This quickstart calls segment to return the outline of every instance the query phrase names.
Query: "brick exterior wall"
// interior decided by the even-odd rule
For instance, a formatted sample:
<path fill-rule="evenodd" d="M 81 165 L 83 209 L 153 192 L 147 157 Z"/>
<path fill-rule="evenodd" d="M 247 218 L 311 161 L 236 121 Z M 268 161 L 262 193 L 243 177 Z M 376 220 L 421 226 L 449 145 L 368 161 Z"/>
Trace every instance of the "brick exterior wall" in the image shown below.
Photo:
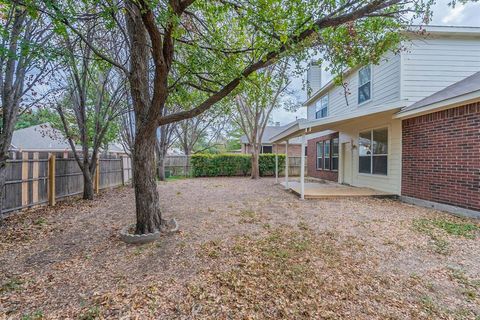
<path fill-rule="evenodd" d="M 289 144 L 288 149 L 288 155 L 292 157 L 300 157 L 301 153 L 301 144 Z M 250 154 L 251 152 L 251 147 L 250 145 L 242 144 L 241 152 L 244 154 Z M 277 152 L 280 154 L 285 154 L 285 144 L 280 144 L 276 146 L 278 146 L 278 150 Z M 274 145 L 273 149 L 273 153 L 275 153 L 276 152 L 276 148 Z"/>
<path fill-rule="evenodd" d="M 317 152 L 316 143 L 322 141 L 329 140 L 334 138 L 338 138 L 339 134 L 334 132 L 333 134 L 327 135 L 313 139 L 307 140 L 307 176 L 311 177 L 333 181 L 338 182 L 338 171 L 326 170 L 317 169 L 316 166 L 317 159 L 316 158 Z"/>
<path fill-rule="evenodd" d="M 420 116 L 402 121 L 402 195 L 440 203 L 447 204 L 480 211 L 480 102 Z"/>

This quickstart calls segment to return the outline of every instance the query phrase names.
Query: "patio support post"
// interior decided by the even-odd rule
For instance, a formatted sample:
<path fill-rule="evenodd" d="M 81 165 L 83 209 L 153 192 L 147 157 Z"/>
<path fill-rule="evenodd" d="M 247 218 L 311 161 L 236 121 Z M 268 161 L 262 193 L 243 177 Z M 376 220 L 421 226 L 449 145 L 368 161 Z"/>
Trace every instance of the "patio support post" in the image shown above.
<path fill-rule="evenodd" d="M 301 154 L 301 165 L 300 172 L 301 192 L 301 199 L 303 200 L 305 199 L 304 194 L 305 174 L 305 133 L 302 134 Z"/>
<path fill-rule="evenodd" d="M 288 150 L 289 141 L 287 138 L 286 142 L 285 151 L 285 189 L 289 189 L 288 180 L 289 163 Z"/>
<path fill-rule="evenodd" d="M 278 144 L 275 144 L 275 183 L 278 184 Z"/>

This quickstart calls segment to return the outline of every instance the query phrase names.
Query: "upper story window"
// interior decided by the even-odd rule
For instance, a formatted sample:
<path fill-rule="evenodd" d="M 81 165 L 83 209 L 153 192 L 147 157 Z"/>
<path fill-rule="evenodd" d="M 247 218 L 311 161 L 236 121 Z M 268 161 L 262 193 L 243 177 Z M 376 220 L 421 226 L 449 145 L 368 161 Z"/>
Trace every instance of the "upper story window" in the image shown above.
<path fill-rule="evenodd" d="M 371 67 L 370 65 L 362 68 L 358 71 L 358 84 L 359 82 L 358 91 L 358 104 L 360 104 L 367 101 L 371 99 Z"/>
<path fill-rule="evenodd" d="M 326 117 L 328 114 L 328 94 L 324 96 L 317 102 L 316 107 L 316 111 L 315 118 L 317 119 Z"/>

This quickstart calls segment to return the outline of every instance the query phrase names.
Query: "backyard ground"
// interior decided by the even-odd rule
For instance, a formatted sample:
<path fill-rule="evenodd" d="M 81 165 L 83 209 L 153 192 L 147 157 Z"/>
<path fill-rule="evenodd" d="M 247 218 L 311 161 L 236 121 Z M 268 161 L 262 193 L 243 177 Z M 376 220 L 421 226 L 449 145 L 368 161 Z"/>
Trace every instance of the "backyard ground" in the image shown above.
<path fill-rule="evenodd" d="M 283 190 L 269 178 L 253 181 L 246 178 L 210 178 L 177 180 L 159 184 L 158 188 L 166 218 L 176 217 L 181 227 L 181 233 L 163 237 L 159 242 L 136 246 L 121 242 L 118 235 L 121 228 L 134 221 L 133 190 L 127 187 L 104 192 L 93 203 L 78 200 L 61 203 L 55 209 L 43 208 L 15 215 L 6 220 L 0 232 L 0 318 L 25 319 L 103 319 L 282 319 L 480 319 L 480 234 L 478 221 L 455 218 L 444 213 L 401 203 L 394 200 L 354 199 L 303 201 Z"/>

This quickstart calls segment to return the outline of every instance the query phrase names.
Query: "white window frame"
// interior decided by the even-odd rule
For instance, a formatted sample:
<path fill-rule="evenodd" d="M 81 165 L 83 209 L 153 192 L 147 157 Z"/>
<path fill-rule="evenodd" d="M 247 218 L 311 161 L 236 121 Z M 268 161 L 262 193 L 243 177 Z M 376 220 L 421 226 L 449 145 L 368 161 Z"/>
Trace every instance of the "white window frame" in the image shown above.
<path fill-rule="evenodd" d="M 274 153 L 273 150 L 273 145 L 262 145 L 261 148 L 261 154 L 264 154 L 264 147 L 271 147 L 272 148 L 272 152 L 270 153 Z"/>
<path fill-rule="evenodd" d="M 326 170 L 331 170 L 331 139 L 328 139 L 323 141 L 323 169 Z M 326 164 L 325 158 L 326 159 L 327 159 L 327 155 L 326 157 L 327 151 L 327 145 L 328 147 L 328 161 L 329 165 L 327 169 Z"/>
<path fill-rule="evenodd" d="M 319 119 L 324 118 L 328 116 L 329 96 L 328 94 L 323 95 L 318 101 L 316 105 L 315 114 L 315 119 Z M 322 116 L 322 111 L 325 110 L 326 110 L 325 114 L 326 115 Z M 320 113 L 320 116 L 317 115 Z"/>
<path fill-rule="evenodd" d="M 373 69 L 370 64 L 359 69 L 357 75 L 358 79 L 357 94 L 357 102 L 359 106 L 364 104 L 372 100 L 373 91 L 372 86 L 373 80 L 372 82 L 373 74 Z M 369 84 L 369 99 L 365 100 L 361 102 L 359 101 L 360 97 L 360 87 L 365 86 L 363 85 Z M 360 82 L 360 72 L 368 68 L 370 71 L 370 76 L 369 81 L 366 82 L 362 84 Z"/>
<path fill-rule="evenodd" d="M 324 141 L 317 141 L 316 144 L 316 170 L 323 170 L 324 162 L 323 164 L 324 154 Z M 318 156 L 319 145 L 320 147 L 321 153 L 321 157 Z M 318 159 L 322 159 L 322 162 L 320 167 L 319 164 Z"/>
<path fill-rule="evenodd" d="M 370 132 L 371 149 L 370 160 L 370 173 L 361 172 L 359 171 L 360 167 L 360 163 L 358 163 L 358 170 L 357 170 L 359 175 L 371 176 L 380 177 L 388 177 L 390 168 L 389 164 L 391 144 L 391 138 L 390 140 L 391 134 L 389 126 L 381 126 L 383 127 L 378 127 L 366 129 L 358 131 L 358 143 L 360 139 L 360 133 L 366 132 Z M 387 132 L 387 154 L 374 154 L 373 147 L 373 132 L 376 130 L 381 130 L 386 128 Z M 387 173 L 383 174 L 373 173 L 373 156 L 387 156 Z M 360 156 L 358 153 L 358 161 L 360 161 Z M 358 145 L 359 147 L 359 142 Z"/>
<path fill-rule="evenodd" d="M 331 139 L 330 147 L 331 157 L 331 162 L 330 167 L 331 165 L 331 171 L 338 171 L 338 168 L 340 164 L 339 161 L 340 145 L 340 141 L 339 136 Z M 337 146 L 338 150 L 337 151 L 337 155 L 335 156 L 333 152 L 333 148 L 334 140 L 337 140 Z M 333 169 L 333 159 L 336 158 L 337 158 L 337 169 Z"/>

